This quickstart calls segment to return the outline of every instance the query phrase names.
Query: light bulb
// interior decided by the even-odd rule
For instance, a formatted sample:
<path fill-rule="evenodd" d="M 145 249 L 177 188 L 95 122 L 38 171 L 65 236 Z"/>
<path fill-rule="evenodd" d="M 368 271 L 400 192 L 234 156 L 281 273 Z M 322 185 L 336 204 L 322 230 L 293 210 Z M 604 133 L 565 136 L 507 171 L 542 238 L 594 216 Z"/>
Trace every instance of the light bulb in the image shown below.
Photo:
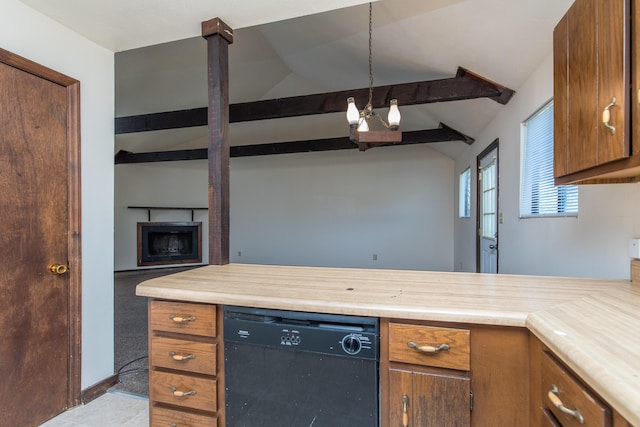
<path fill-rule="evenodd" d="M 397 99 L 390 99 L 390 107 L 388 115 L 388 123 L 391 130 L 397 130 L 399 127 L 401 116 L 397 103 Z"/>
<path fill-rule="evenodd" d="M 367 121 L 365 117 L 364 116 L 359 119 L 358 132 L 368 132 L 369 130 L 368 122 Z"/>
<path fill-rule="evenodd" d="M 347 98 L 348 105 L 346 114 L 347 120 L 350 126 L 354 126 L 358 125 L 360 114 L 355 103 L 355 99 L 352 97 Z"/>

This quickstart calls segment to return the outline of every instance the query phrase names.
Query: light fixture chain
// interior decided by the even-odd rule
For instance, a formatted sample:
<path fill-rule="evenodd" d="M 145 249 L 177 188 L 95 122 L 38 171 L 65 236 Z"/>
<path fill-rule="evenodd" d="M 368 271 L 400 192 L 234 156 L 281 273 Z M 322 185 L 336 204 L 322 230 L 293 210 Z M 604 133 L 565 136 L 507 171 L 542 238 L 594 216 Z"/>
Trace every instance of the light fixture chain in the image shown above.
<path fill-rule="evenodd" d="M 368 105 L 369 109 L 372 109 L 372 102 L 373 88 L 374 80 L 373 82 L 372 59 L 372 4 L 370 1 L 369 6 L 369 30 L 368 37 L 369 35 L 368 43 L 369 53 L 368 51 L 369 56 L 368 60 L 369 74 L 369 92 Z"/>

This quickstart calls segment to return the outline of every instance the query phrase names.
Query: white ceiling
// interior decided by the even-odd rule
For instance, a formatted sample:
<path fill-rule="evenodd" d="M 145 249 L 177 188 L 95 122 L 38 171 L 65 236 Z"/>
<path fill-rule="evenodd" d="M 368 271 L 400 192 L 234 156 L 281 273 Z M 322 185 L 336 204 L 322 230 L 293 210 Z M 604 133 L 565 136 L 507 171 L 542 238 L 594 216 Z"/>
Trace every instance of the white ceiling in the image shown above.
<path fill-rule="evenodd" d="M 258 25 L 364 3 L 364 0 L 167 0 L 20 0 L 24 3 L 112 51 L 120 51 L 198 36 L 201 34 L 201 22 L 217 17 L 235 29 Z"/>
<path fill-rule="evenodd" d="M 21 0 L 102 45 L 116 52 L 116 117 L 139 114 L 202 107 L 207 105 L 206 42 L 200 36 L 200 22 L 218 16 L 234 29 L 234 43 L 229 46 L 230 99 L 232 103 L 366 87 L 368 83 L 367 56 L 368 6 L 360 0 L 257 0 L 253 1 L 191 0 Z M 381 0 L 373 3 L 373 61 L 375 86 L 453 77 L 459 65 L 517 91 L 552 49 L 552 30 L 574 0 Z M 343 113 L 232 124 L 230 131 L 232 145 L 238 145 L 325 138 L 349 135 Z M 401 107 L 403 131 L 433 128 L 442 122 L 472 137 L 477 136 L 503 106 L 487 99 Z M 116 136 L 116 149 L 136 152 L 206 147 L 206 127 Z M 454 158 L 465 148 L 462 142 L 449 142 L 430 145 Z"/>

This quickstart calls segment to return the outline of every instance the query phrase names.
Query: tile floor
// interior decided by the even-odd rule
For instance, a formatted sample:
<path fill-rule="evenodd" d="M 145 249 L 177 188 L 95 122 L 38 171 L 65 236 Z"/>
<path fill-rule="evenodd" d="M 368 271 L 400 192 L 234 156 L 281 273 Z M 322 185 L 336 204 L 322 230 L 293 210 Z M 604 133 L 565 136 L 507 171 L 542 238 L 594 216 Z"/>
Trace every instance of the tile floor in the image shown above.
<path fill-rule="evenodd" d="M 148 410 L 148 399 L 125 393 L 115 391 L 111 391 L 85 405 L 76 407 L 68 411 L 41 425 L 41 427 L 148 427 L 149 423 Z"/>

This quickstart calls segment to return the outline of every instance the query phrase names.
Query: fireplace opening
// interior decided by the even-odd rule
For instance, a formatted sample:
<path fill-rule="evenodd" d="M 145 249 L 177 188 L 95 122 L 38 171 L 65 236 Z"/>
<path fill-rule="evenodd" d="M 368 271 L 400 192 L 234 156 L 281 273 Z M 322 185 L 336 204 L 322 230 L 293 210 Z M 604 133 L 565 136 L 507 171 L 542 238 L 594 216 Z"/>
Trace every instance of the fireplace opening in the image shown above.
<path fill-rule="evenodd" d="M 202 239 L 201 222 L 145 222 L 137 224 L 138 232 L 137 231 L 138 266 L 143 266 L 173 264 L 202 263 Z"/>

